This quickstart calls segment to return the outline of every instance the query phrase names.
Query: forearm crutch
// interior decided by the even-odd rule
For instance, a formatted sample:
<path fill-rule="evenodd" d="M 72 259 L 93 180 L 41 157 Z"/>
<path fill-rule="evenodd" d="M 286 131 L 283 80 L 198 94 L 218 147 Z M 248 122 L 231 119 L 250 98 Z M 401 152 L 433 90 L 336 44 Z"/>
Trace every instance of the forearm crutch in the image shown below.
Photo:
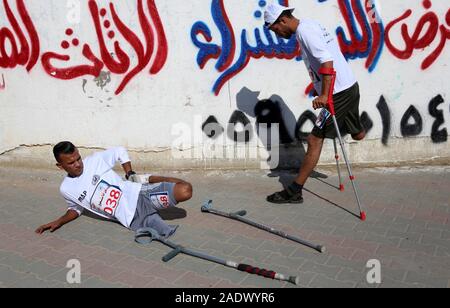
<path fill-rule="evenodd" d="M 354 173 L 353 175 L 352 169 L 345 147 L 341 133 L 339 129 L 339 126 L 337 121 L 333 97 L 336 78 L 336 71 L 332 68 L 320 68 L 319 73 L 323 75 L 331 76 L 332 78 L 328 99 L 328 108 L 331 114 L 334 123 L 338 138 L 342 151 L 345 162 L 346 163 L 349 175 L 356 198 L 360 212 L 360 219 L 364 222 L 366 219 L 366 213 L 363 211 L 356 183 Z"/>
<path fill-rule="evenodd" d="M 339 181 L 339 189 L 342 193 L 345 189 L 344 184 L 343 184 L 341 172 L 340 167 L 340 161 L 339 163 L 340 157 L 338 151 L 338 149 L 336 139 L 333 139 L 335 155 L 336 162 L 338 175 Z"/>
<path fill-rule="evenodd" d="M 214 201 L 210 200 L 203 204 L 201 211 L 205 213 L 209 213 L 228 218 L 239 221 L 257 228 L 268 232 L 283 238 L 285 238 L 311 248 L 321 253 L 325 253 L 327 249 L 323 246 L 314 244 L 291 235 L 285 233 L 279 230 L 273 228 L 250 220 L 244 217 L 248 213 L 244 210 L 234 213 L 226 213 L 222 211 L 217 210 L 212 207 Z"/>
<path fill-rule="evenodd" d="M 159 242 L 172 248 L 173 250 L 161 259 L 165 262 L 168 262 L 179 254 L 182 253 L 194 257 L 219 264 L 245 272 L 276 280 L 286 281 L 296 285 L 300 285 L 300 278 L 297 276 L 288 276 L 276 272 L 258 268 L 250 265 L 242 264 L 227 260 L 222 259 L 196 251 L 184 247 L 176 244 L 162 237 L 154 230 L 150 228 L 143 228 L 136 231 L 135 241 L 140 244 L 149 244 L 154 240 Z"/>

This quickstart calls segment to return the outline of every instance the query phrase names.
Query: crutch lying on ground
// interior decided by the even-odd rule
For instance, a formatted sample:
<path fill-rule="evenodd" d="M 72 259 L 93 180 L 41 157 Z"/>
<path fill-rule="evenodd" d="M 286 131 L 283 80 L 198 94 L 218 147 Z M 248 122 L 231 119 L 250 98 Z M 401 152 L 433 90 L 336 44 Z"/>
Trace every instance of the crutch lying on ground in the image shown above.
<path fill-rule="evenodd" d="M 153 240 L 158 241 L 174 249 L 174 250 L 162 258 L 163 262 L 168 262 L 179 254 L 181 253 L 219 264 L 245 272 L 276 280 L 286 281 L 296 285 L 300 284 L 300 278 L 296 276 L 287 276 L 276 272 L 258 268 L 250 265 L 236 263 L 236 262 L 225 260 L 199 252 L 183 247 L 163 238 L 154 230 L 149 228 L 138 229 L 135 236 L 135 242 L 142 244 L 150 244 Z"/>
<path fill-rule="evenodd" d="M 336 71 L 332 68 L 321 68 L 319 73 L 323 75 L 332 76 L 332 80 L 331 84 L 330 91 L 328 98 L 328 108 L 331 114 L 333 121 L 337 134 L 338 139 L 340 144 L 345 162 L 346 163 L 349 175 L 353 188 L 356 198 L 360 212 L 360 218 L 363 222 L 367 219 L 366 214 L 362 209 L 361 203 L 356 184 L 354 175 L 352 169 L 345 147 L 342 136 L 340 132 L 338 123 L 336 117 L 333 95 L 336 78 Z M 336 157 L 338 157 L 337 148 L 336 149 Z M 340 184 L 341 189 L 343 189 L 342 183 Z M 339 164 L 338 169 L 339 171 Z"/>
<path fill-rule="evenodd" d="M 212 208 L 213 202 L 214 201 L 210 200 L 205 202 L 201 209 L 203 213 L 204 212 L 213 214 L 236 220 L 250 225 L 260 229 L 276 235 L 296 242 L 316 250 L 319 252 L 323 253 L 327 250 L 324 246 L 316 245 L 293 236 L 287 234 L 283 232 L 267 226 L 252 221 L 243 217 L 248 213 L 245 211 L 241 211 L 234 213 L 226 213 Z"/>

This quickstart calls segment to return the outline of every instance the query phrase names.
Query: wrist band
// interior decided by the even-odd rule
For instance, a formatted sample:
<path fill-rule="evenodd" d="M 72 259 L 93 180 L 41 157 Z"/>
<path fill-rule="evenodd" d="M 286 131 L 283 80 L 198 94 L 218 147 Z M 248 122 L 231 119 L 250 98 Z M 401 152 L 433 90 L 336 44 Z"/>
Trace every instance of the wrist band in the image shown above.
<path fill-rule="evenodd" d="M 136 175 L 137 174 L 133 171 L 129 171 L 126 175 L 126 179 L 128 180 L 132 175 Z"/>

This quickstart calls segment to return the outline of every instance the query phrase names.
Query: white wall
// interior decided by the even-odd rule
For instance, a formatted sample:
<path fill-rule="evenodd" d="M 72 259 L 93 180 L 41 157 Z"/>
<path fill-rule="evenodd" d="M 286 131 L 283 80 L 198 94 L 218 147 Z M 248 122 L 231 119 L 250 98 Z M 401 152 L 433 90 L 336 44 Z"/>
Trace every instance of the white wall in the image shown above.
<path fill-rule="evenodd" d="M 245 67 L 225 84 L 217 96 L 213 91 L 213 85 L 221 74 L 215 67 L 218 59 L 210 59 L 202 70 L 196 61 L 199 50 L 190 38 L 194 23 L 200 21 L 209 27 L 212 35 L 211 44 L 222 46 L 221 34 L 212 17 L 212 2 L 217 9 L 222 1 L 208 0 L 155 0 L 164 29 L 168 52 L 165 64 L 157 74 L 150 75 L 149 71 L 156 57 L 156 51 L 165 49 L 156 42 L 147 45 L 139 23 L 137 0 L 114 1 L 115 8 L 123 23 L 132 30 L 146 48 L 153 45 L 155 51 L 145 69 L 134 77 L 120 94 L 113 94 L 127 73 L 110 73 L 110 80 L 101 88 L 93 75 L 85 75 L 69 80 L 56 79 L 43 65 L 44 55 L 49 52 L 71 56 L 70 62 L 51 60 L 54 67 L 63 68 L 92 64 L 82 54 L 82 46 L 87 43 L 100 63 L 107 63 L 101 49 L 87 1 L 67 0 L 23 1 L 39 37 L 38 60 L 28 72 L 26 67 L 37 45 L 26 26 L 17 6 L 21 1 L 8 0 L 9 5 L 30 47 L 30 53 L 24 53 L 25 64 L 20 64 L 20 57 L 10 57 L 13 48 L 5 33 L 11 31 L 20 53 L 20 38 L 4 5 L 0 3 L 0 49 L 4 45 L 0 66 L 0 152 L 2 161 L 49 160 L 51 146 L 61 140 L 71 140 L 82 148 L 104 148 L 117 145 L 127 146 L 143 164 L 167 167 L 257 167 L 260 162 L 251 155 L 237 160 L 234 150 L 220 159 L 206 159 L 200 146 L 211 141 L 202 132 L 201 125 L 210 116 L 214 116 L 222 126 L 226 126 L 232 114 L 240 108 L 253 125 L 256 121 L 252 108 L 258 101 L 278 95 L 284 103 L 280 105 L 286 127 L 290 135 L 294 136 L 296 122 L 304 112 L 311 109 L 311 99 L 304 94 L 310 80 L 302 61 L 261 58 L 251 58 Z M 384 164 L 414 161 L 447 160 L 450 156 L 450 147 L 445 138 L 450 128 L 449 69 L 450 46 L 446 46 L 431 66 L 425 69 L 421 67 L 424 60 L 437 49 L 445 31 L 450 32 L 450 17 L 448 0 L 433 0 L 431 8 L 426 9 L 421 1 L 377 0 L 376 7 L 384 27 L 409 9 L 413 10 L 411 16 L 392 28 L 389 36 L 397 49 L 405 49 L 405 42 L 401 35 L 400 24 L 406 24 L 411 38 L 420 19 L 426 14 L 442 28 L 439 33 L 426 33 L 430 27 L 424 26 L 419 36 L 426 45 L 414 50 L 408 59 L 400 59 L 382 42 L 383 50 L 371 73 L 366 67 L 367 56 L 349 61 L 361 86 L 361 113 L 366 112 L 374 124 L 365 142 L 348 144 L 353 160 L 358 163 L 377 163 Z M 262 32 L 262 20 L 254 17 L 255 11 L 262 10 L 258 0 L 223 0 L 224 6 L 235 35 L 235 55 L 228 68 L 238 61 L 242 46 L 241 33 L 246 28 L 249 45 L 256 45 L 254 29 L 259 28 Z M 340 6 L 350 1 L 330 0 L 322 2 L 315 0 L 291 0 L 289 4 L 297 8 L 296 17 L 319 19 L 335 36 L 338 26 L 344 27 L 347 39 L 350 35 Z M 110 14 L 109 1 L 96 1 L 100 8 L 107 7 L 106 19 L 110 20 L 115 34 L 114 40 L 108 39 L 107 31 L 103 31 L 109 53 L 115 53 L 112 42 L 117 41 L 130 60 L 129 73 L 138 63 L 137 52 L 119 32 Z M 402 119 L 410 106 L 414 106 L 419 112 L 423 123 L 418 131 L 411 136 L 402 135 Z M 429 113 L 429 102 L 439 95 L 445 101 L 436 108 L 442 112 L 444 122 L 440 125 L 435 124 L 436 118 Z M 391 129 L 386 131 L 377 105 L 383 95 L 390 113 Z M 300 146 L 281 149 L 293 162 L 305 150 Z M 64 50 L 60 45 L 63 40 L 70 40 L 78 38 L 81 45 Z M 180 134 L 171 134 L 176 127 L 190 128 L 190 138 L 180 138 Z M 331 144 L 327 144 L 322 162 L 327 164 L 333 158 Z M 143 1 L 146 17 L 153 24 L 156 19 L 149 16 L 147 1 Z M 258 139 L 255 133 L 249 147 L 254 148 Z M 260 144 L 258 156 L 266 155 L 264 146 Z M 65 32 L 68 27 L 75 32 L 69 39 Z M 105 77 L 110 70 L 105 64 L 101 71 Z M 312 124 L 303 126 L 303 131 L 311 130 Z M 218 138 L 229 145 L 229 138 Z M 201 35 L 196 35 L 199 41 L 206 42 Z M 181 146 L 185 151 L 180 153 L 175 149 Z M 442 138 L 435 137 L 440 130 Z M 196 148 L 192 153 L 185 150 Z M 359 0 L 363 7 L 366 1 Z M 383 128 L 386 135 L 383 143 Z"/>

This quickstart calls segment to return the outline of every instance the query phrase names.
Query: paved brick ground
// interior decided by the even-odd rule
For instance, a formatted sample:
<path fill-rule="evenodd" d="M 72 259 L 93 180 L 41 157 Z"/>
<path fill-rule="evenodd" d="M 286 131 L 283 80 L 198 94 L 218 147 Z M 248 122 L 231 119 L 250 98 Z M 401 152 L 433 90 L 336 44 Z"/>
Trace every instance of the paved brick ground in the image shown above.
<path fill-rule="evenodd" d="M 373 169 L 357 170 L 363 201 L 368 213 L 368 221 L 363 223 L 354 217 L 357 210 L 351 190 L 341 194 L 331 186 L 337 182 L 336 174 L 329 170 L 321 171 L 330 177 L 326 179 L 312 179 L 308 184 L 304 205 L 275 206 L 265 202 L 265 196 L 281 189 L 281 184 L 294 176 L 290 173 L 268 174 L 262 171 L 238 172 L 188 172 L 163 174 L 185 178 L 194 184 L 195 196 L 179 210 L 166 213 L 167 218 L 187 216 L 170 222 L 182 225 L 173 240 L 196 249 L 241 262 L 247 262 L 301 277 L 301 287 L 450 287 L 450 167 L 435 167 L 431 168 Z M 58 217 L 65 212 L 65 204 L 57 192 L 63 174 L 51 171 L 0 168 L 0 287 L 243 287 L 294 287 L 288 284 L 256 277 L 186 256 L 179 256 L 167 264 L 161 263 L 161 257 L 170 250 L 157 242 L 147 246 L 139 246 L 133 242 L 133 234 L 119 225 L 84 216 L 53 234 L 38 236 L 33 233 L 36 227 Z M 209 198 L 213 199 L 217 208 L 231 211 L 245 208 L 249 213 L 249 217 L 304 238 L 327 246 L 328 253 L 320 254 L 308 248 L 227 219 L 200 213 L 201 202 Z M 382 265 L 382 284 L 370 286 L 365 278 L 369 269 L 365 266 L 370 259 L 378 259 Z M 66 265 L 69 259 L 77 259 L 81 262 L 82 280 L 81 285 L 68 285 L 66 278 L 68 270 Z"/>

